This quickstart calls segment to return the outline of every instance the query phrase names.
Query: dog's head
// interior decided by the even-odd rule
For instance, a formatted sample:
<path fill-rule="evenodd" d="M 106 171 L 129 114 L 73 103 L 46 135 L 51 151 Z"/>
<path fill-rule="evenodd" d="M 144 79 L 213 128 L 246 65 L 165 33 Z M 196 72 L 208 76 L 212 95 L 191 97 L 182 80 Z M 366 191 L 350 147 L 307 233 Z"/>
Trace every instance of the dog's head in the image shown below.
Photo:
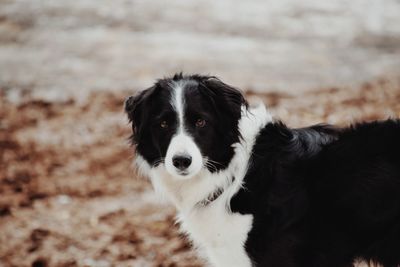
<path fill-rule="evenodd" d="M 188 76 L 177 74 L 173 78 L 161 79 L 150 88 L 128 98 L 125 103 L 125 110 L 132 125 L 133 134 L 132 141 L 136 146 L 136 152 L 152 168 L 162 167 L 171 175 L 179 179 L 188 179 L 196 175 L 202 170 L 213 172 L 225 169 L 228 165 L 234 154 L 233 144 L 240 141 L 240 133 L 238 127 L 238 122 L 241 117 L 242 108 L 248 106 L 241 92 L 214 77 L 194 75 Z"/>

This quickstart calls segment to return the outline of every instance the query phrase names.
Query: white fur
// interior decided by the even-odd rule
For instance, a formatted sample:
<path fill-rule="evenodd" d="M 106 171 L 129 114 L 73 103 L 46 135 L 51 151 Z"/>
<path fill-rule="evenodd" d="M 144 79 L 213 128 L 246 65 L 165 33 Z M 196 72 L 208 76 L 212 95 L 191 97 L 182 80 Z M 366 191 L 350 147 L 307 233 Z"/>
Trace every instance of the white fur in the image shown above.
<path fill-rule="evenodd" d="M 180 115 L 182 129 L 171 141 L 164 164 L 152 168 L 139 154 L 136 161 L 140 171 L 150 177 L 155 190 L 163 194 L 175 205 L 179 212 L 178 219 L 181 225 L 182 230 L 186 232 L 198 248 L 205 253 L 209 261 L 213 266 L 222 267 L 245 267 L 253 265 L 246 252 L 244 246 L 248 233 L 251 229 L 253 217 L 249 215 L 243 215 L 231 212 L 229 204 L 232 197 L 242 186 L 243 179 L 247 171 L 249 158 L 258 132 L 267 122 L 271 121 L 271 117 L 267 112 L 263 104 L 248 110 L 242 108 L 242 116 L 239 122 L 239 128 L 243 138 L 242 142 L 234 144 L 234 155 L 228 167 L 224 170 L 213 174 L 203 167 L 203 159 L 200 154 L 201 165 L 198 171 L 197 155 L 200 151 L 189 135 L 184 132 L 183 115 Z M 183 179 L 177 175 L 170 165 L 168 151 L 172 154 L 184 150 L 192 156 L 194 165 L 190 179 Z M 196 204 L 203 200 L 219 186 L 225 189 L 221 196 L 205 207 L 198 207 Z M 183 86 L 179 86 L 181 91 L 175 94 L 175 105 L 177 112 L 183 112 L 182 90 Z M 181 100 L 178 104 L 179 94 Z M 231 182 L 233 176 L 236 178 Z"/>
<path fill-rule="evenodd" d="M 173 96 L 171 100 L 171 104 L 174 108 L 178 115 L 179 128 L 178 132 L 180 133 L 184 131 L 184 103 L 185 105 L 183 94 L 183 89 L 185 86 L 187 82 L 185 81 L 180 81 L 178 82 L 171 82 L 170 86 L 174 89 L 173 92 Z"/>
<path fill-rule="evenodd" d="M 200 151 L 193 139 L 185 130 L 184 123 L 184 103 L 183 90 L 187 82 L 185 81 L 180 81 L 169 84 L 174 90 L 173 98 L 171 99 L 171 103 L 178 115 L 178 121 L 179 125 L 177 133 L 173 136 L 169 145 L 164 162 L 167 172 L 171 175 L 181 179 L 189 179 L 198 174 L 203 166 L 203 159 Z M 174 167 L 172 159 L 178 155 L 189 155 L 192 159 L 192 163 L 185 172 L 185 175 L 181 175 L 181 171 Z"/>

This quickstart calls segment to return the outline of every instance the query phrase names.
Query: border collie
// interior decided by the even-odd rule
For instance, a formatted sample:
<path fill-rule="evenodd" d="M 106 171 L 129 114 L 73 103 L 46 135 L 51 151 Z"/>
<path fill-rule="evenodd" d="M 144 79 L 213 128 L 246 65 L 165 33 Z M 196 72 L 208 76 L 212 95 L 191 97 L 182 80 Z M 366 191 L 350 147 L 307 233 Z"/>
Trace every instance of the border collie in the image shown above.
<path fill-rule="evenodd" d="M 386 267 L 400 267 L 400 120 L 392 120 L 359 124 L 346 128 L 336 128 L 325 124 L 298 129 L 290 129 L 281 122 L 273 120 L 262 104 L 250 108 L 240 91 L 224 83 L 215 77 L 177 74 L 173 77 L 159 80 L 150 88 L 128 98 L 125 103 L 125 109 L 133 128 L 132 141 L 136 148 L 136 162 L 140 171 L 150 178 L 155 190 L 163 194 L 176 206 L 181 227 L 213 266 L 319 267 L 348 267 L 358 260 L 380 264 Z"/>

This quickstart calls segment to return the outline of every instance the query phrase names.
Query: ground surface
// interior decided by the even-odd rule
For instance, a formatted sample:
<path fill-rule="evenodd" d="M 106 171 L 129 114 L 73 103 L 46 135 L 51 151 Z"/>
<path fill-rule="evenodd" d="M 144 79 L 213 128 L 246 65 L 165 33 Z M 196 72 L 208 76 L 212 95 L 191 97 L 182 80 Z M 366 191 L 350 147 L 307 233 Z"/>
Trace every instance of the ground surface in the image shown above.
<path fill-rule="evenodd" d="M 124 92 L 112 93 L 98 92 L 90 94 L 86 99 L 78 101 L 72 99 L 62 102 L 51 102 L 32 100 L 29 92 L 19 96 L 17 104 L 12 92 L 2 91 L 0 100 L 0 266 L 183 266 L 201 266 L 200 262 L 179 235 L 173 219 L 174 209 L 157 199 L 146 179 L 137 177 L 131 165 L 133 150 L 129 148 L 127 139 L 131 131 L 122 111 L 123 98 L 129 93 Z M 270 108 L 271 112 L 293 126 L 303 126 L 313 123 L 323 122 L 346 124 L 352 121 L 382 119 L 392 116 L 400 117 L 400 80 L 380 80 L 354 88 L 327 88 L 299 95 L 273 92 L 258 95 Z M 249 91 L 249 98 L 254 95 Z"/>

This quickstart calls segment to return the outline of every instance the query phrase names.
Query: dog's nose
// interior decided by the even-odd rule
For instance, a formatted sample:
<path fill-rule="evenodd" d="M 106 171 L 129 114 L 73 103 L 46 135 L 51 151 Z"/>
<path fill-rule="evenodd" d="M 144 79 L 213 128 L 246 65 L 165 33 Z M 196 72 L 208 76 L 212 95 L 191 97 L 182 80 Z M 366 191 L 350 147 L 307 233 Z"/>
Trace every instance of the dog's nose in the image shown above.
<path fill-rule="evenodd" d="M 173 165 L 178 169 L 183 170 L 189 167 L 192 161 L 192 160 L 191 156 L 187 155 L 176 155 L 178 156 L 174 156 L 172 160 L 173 161 Z"/>

